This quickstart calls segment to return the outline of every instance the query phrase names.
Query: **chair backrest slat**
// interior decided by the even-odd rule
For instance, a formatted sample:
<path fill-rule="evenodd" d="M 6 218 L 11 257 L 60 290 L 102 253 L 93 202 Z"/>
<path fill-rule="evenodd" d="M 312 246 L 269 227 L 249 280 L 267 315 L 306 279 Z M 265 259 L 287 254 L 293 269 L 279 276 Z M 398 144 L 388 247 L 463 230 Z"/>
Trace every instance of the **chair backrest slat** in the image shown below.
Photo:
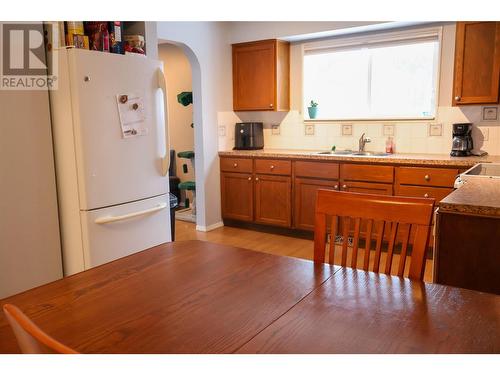
<path fill-rule="evenodd" d="M 351 265 L 352 268 L 356 268 L 357 266 L 358 249 L 359 243 L 359 238 L 361 222 L 361 218 L 357 217 L 359 218 L 355 218 L 355 223 L 353 241 L 353 247 Z"/>
<path fill-rule="evenodd" d="M 367 225 L 367 227 L 365 239 L 365 244 L 364 262 L 363 269 L 368 272 L 369 267 L 370 255 L 371 247 L 371 243 L 373 224 L 373 220 L 369 218 Z"/>
<path fill-rule="evenodd" d="M 380 261 L 381 257 L 381 249 L 384 236 L 385 233 L 386 223 L 385 221 L 381 221 L 379 224 L 379 229 L 377 235 L 377 239 L 375 253 L 373 268 L 373 272 L 379 272 Z"/>
<path fill-rule="evenodd" d="M 334 264 L 335 250 L 335 245 L 337 233 L 337 221 L 339 220 L 335 216 L 331 218 L 330 241 L 329 246 L 329 262 L 330 264 Z"/>
<path fill-rule="evenodd" d="M 398 272 L 397 275 L 401 277 L 403 277 L 406 264 L 407 250 L 411 232 L 412 227 L 411 224 L 407 224 L 408 231 L 403 233 L 403 240 L 401 248 L 400 256 L 400 260 L 398 268 Z"/>
<path fill-rule="evenodd" d="M 397 272 L 398 276 L 404 276 L 405 267 L 410 243 L 410 236 L 413 226 L 416 230 L 411 246 L 411 259 L 408 277 L 422 281 L 425 267 L 425 258 L 429 237 L 435 199 L 402 197 L 334 191 L 330 190 L 317 190 L 314 257 L 315 262 L 324 262 L 326 247 L 326 225 L 328 217 L 332 218 L 330 231 L 331 235 L 329 247 L 329 262 L 334 264 L 335 246 L 335 238 L 337 233 L 342 234 L 341 259 L 340 264 L 346 267 L 349 248 L 352 247 L 351 260 L 350 265 L 356 269 L 357 264 L 359 240 L 364 234 L 365 244 L 363 263 L 363 269 L 367 271 L 370 267 L 370 259 L 372 234 L 375 234 L 376 243 L 372 271 L 379 272 L 381 266 L 382 252 L 386 248 L 385 266 L 381 269 L 387 274 L 391 274 L 395 251 L 401 238 L 401 250 Z M 351 247 L 349 244 L 349 235 L 354 232 Z M 398 236 L 398 231 L 402 231 L 402 236 Z M 352 221 L 354 221 L 354 230 L 352 230 Z"/>
<path fill-rule="evenodd" d="M 416 230 L 414 241 L 413 243 L 411 259 L 409 273 L 409 278 L 422 280 L 424 275 L 425 263 L 425 259 L 430 231 L 430 225 L 427 226 L 423 225 L 417 225 Z"/>
<path fill-rule="evenodd" d="M 396 237 L 398 229 L 399 223 L 396 222 L 391 224 L 391 230 L 390 235 L 387 252 L 386 260 L 385 273 L 390 275 L 391 271 L 393 257 L 393 253 L 395 245 Z"/>
<path fill-rule="evenodd" d="M 350 218 L 348 217 L 344 217 L 343 220 L 343 231 L 342 236 L 343 240 L 342 245 L 342 253 L 341 264 L 344 268 L 347 264 L 348 241 L 350 222 Z"/>

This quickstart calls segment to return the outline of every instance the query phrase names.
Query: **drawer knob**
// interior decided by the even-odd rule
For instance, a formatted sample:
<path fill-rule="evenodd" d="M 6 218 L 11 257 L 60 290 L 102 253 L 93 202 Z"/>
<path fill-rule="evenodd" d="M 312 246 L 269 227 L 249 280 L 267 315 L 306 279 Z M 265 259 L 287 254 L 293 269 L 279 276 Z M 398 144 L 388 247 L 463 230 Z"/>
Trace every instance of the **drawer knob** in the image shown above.
<path fill-rule="evenodd" d="M 347 185 L 345 184 L 343 185 L 342 186 L 343 189 L 347 189 Z"/>
<path fill-rule="evenodd" d="M 455 96 L 455 101 L 460 101 L 461 99 L 461 97 L 459 96 Z"/>
<path fill-rule="evenodd" d="M 428 192 L 427 194 L 426 192 L 424 195 L 425 198 L 428 198 L 429 196 Z"/>
<path fill-rule="evenodd" d="M 270 168 L 272 170 L 276 167 L 273 165 L 271 165 Z"/>
<path fill-rule="evenodd" d="M 255 181 L 259 181 L 259 178 L 257 177 L 256 176 Z"/>
<path fill-rule="evenodd" d="M 248 181 L 251 181 L 252 179 L 252 177 L 248 177 Z"/>
<path fill-rule="evenodd" d="M 427 182 L 428 181 L 430 180 L 430 176 L 429 175 L 425 175 L 424 178 Z"/>
<path fill-rule="evenodd" d="M 337 185 L 335 185 L 334 188 L 334 190 L 338 190 L 339 186 Z"/>
<path fill-rule="evenodd" d="M 270 105 L 269 103 L 269 107 L 272 108 L 273 106 L 272 102 Z"/>
<path fill-rule="evenodd" d="M 236 163 L 234 163 L 233 166 L 235 168 L 239 165 Z"/>

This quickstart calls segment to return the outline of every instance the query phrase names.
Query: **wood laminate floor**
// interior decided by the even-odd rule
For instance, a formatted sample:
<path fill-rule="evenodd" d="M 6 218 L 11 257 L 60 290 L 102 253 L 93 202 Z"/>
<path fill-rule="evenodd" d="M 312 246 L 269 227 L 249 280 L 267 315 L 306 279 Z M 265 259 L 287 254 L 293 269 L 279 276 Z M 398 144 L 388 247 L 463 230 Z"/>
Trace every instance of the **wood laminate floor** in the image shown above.
<path fill-rule="evenodd" d="M 313 258 L 313 241 L 311 240 L 292 237 L 226 226 L 207 232 L 196 231 L 194 223 L 187 222 L 176 220 L 176 241 L 191 240 L 195 239 L 228 245 L 279 255 L 288 256 L 312 260 Z M 424 278 L 424 282 L 432 282 L 432 260 L 427 260 Z M 335 264 L 340 264 L 341 248 L 337 248 L 335 258 Z M 397 269 L 397 262 L 399 262 L 399 256 L 395 254 L 393 260 L 393 269 Z M 361 261 L 364 251 L 360 250 L 358 256 L 358 264 L 362 264 Z M 381 264 L 385 264 L 385 253 L 382 253 L 381 260 Z M 348 262 L 350 262 L 351 256 L 349 252 L 348 257 Z M 372 260 L 375 254 L 371 254 Z M 406 263 L 408 269 L 409 262 Z M 370 263 L 370 270 L 372 266 Z"/>

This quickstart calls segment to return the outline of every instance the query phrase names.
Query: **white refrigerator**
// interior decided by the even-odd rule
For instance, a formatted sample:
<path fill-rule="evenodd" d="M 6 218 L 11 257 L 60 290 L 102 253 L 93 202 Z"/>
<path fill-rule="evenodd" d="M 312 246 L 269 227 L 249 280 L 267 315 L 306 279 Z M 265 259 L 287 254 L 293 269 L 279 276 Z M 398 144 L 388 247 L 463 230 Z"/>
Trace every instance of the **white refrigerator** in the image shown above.
<path fill-rule="evenodd" d="M 161 62 L 143 56 L 121 55 L 78 49 L 58 50 L 58 88 L 50 93 L 52 123 L 53 128 L 64 275 L 70 275 L 94 267 L 171 240 L 170 224 L 168 167 L 169 163 L 166 88 Z"/>

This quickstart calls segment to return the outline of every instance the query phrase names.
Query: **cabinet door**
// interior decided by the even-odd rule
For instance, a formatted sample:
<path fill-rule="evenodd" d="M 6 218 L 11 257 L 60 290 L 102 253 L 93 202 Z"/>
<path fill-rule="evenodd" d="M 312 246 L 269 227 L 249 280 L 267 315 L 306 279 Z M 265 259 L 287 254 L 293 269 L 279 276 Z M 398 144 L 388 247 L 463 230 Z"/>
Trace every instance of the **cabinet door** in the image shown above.
<path fill-rule="evenodd" d="M 498 103 L 499 91 L 500 67 L 500 22 L 458 22 L 456 36 L 453 105 L 468 104 L 477 104 Z"/>
<path fill-rule="evenodd" d="M 338 189 L 338 181 L 324 180 L 304 178 L 295 178 L 294 187 L 294 227 L 299 229 L 310 230 L 314 230 L 315 216 L 315 211 L 317 190 L 321 189 L 336 190 Z"/>
<path fill-rule="evenodd" d="M 245 221 L 253 221 L 253 187 L 252 174 L 244 173 L 233 173 L 223 172 L 221 175 L 221 192 L 222 214 L 223 218 Z"/>
<path fill-rule="evenodd" d="M 276 84 L 275 65 L 275 58 L 276 50 L 275 41 L 266 41 L 237 45 L 233 45 L 233 104 L 234 110 L 274 110 L 276 105 L 275 90 Z"/>
<path fill-rule="evenodd" d="M 258 174 L 255 179 L 255 222 L 265 224 L 287 227 L 291 226 L 291 177 Z"/>

